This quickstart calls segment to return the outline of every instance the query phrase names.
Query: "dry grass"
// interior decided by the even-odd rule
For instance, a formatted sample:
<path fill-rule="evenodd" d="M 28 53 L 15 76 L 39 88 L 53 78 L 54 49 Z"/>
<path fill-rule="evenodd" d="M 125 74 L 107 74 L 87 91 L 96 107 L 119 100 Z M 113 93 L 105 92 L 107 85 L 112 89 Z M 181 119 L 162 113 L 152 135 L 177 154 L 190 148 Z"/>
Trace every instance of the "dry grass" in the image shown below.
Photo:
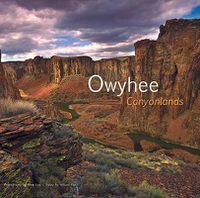
<path fill-rule="evenodd" d="M 144 181 L 138 186 L 133 186 L 126 183 L 122 180 L 119 170 L 115 169 L 112 169 L 109 173 L 99 172 L 95 172 L 86 174 L 82 176 L 80 184 L 80 194 L 89 197 L 93 197 L 93 195 L 97 195 L 99 197 L 125 197 L 130 198 L 128 197 L 147 198 L 166 198 L 168 197 L 164 191 L 158 187 L 152 186 L 145 181 Z"/>
<path fill-rule="evenodd" d="M 4 99 L 0 99 L 0 115 L 5 116 L 12 116 L 24 113 L 29 113 L 27 112 L 33 113 L 37 111 L 37 109 L 35 105 L 31 102 L 20 100 Z"/>

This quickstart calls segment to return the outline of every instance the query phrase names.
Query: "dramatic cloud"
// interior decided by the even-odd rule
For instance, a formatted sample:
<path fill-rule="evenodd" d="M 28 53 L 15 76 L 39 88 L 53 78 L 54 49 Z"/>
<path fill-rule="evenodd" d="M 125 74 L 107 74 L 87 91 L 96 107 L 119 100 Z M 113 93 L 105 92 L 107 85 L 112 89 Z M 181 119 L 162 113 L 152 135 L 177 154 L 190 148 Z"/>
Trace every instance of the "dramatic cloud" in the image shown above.
<path fill-rule="evenodd" d="M 31 39 L 30 38 L 22 37 L 24 38 L 14 39 L 9 40 L 9 42 L 6 42 L 2 44 L 2 48 L 4 49 L 4 53 L 12 55 L 14 55 L 19 53 L 23 53 L 30 52 L 36 48 L 39 47 L 38 44 Z"/>
<path fill-rule="evenodd" d="M 180 18 L 190 13 L 192 9 L 200 5 L 199 0 L 139 0 L 86 0 L 42 0 L 38 1 L 24 0 L 8 0 L 6 3 L 0 2 L 0 44 L 4 54 L 3 59 L 9 59 L 31 57 L 36 55 L 51 56 L 55 54 L 62 55 L 88 55 L 97 58 L 114 56 L 129 55 L 134 53 L 133 45 L 136 40 L 146 38 L 156 39 L 158 32 L 158 27 L 167 20 L 173 18 Z"/>

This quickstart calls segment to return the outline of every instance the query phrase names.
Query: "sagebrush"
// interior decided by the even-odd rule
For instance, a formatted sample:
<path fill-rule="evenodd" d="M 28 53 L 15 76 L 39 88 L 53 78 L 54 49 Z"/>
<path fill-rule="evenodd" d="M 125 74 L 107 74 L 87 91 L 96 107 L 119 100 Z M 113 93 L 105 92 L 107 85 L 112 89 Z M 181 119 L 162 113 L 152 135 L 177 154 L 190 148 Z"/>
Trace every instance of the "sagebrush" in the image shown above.
<path fill-rule="evenodd" d="M 20 100 L 4 99 L 0 99 L 0 115 L 5 116 L 12 116 L 17 115 L 23 113 L 29 113 L 27 112 L 33 113 L 37 111 L 37 109 L 34 103 L 28 101 Z"/>

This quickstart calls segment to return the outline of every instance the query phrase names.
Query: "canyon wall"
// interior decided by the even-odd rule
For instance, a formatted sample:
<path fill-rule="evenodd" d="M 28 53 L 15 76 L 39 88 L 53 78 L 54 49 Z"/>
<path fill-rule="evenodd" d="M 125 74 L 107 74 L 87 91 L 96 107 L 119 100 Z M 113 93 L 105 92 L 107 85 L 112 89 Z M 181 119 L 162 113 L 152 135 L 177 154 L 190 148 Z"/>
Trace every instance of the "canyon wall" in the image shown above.
<path fill-rule="evenodd" d="M 20 97 L 18 89 L 15 88 L 12 81 L 5 71 L 4 70 L 4 69 L 1 63 L 1 51 L 0 54 L 0 98 L 5 98 L 9 97 L 15 99 L 21 98 Z"/>
<path fill-rule="evenodd" d="M 123 80 L 129 76 L 131 73 L 132 75 L 132 70 L 134 62 L 134 56 L 121 57 L 109 59 L 103 59 L 98 61 L 94 61 L 89 57 L 64 57 L 54 56 L 50 59 L 49 64 L 49 75 L 50 81 L 52 81 L 56 83 L 60 83 L 63 78 L 70 75 L 75 75 L 79 74 L 85 77 L 88 77 L 94 74 L 96 74 L 100 75 L 106 80 L 114 81 L 115 80 Z"/>
<path fill-rule="evenodd" d="M 10 77 L 14 83 L 21 78 L 26 75 L 39 78 L 42 75 L 46 75 L 48 72 L 48 67 L 49 59 L 38 56 L 37 56 L 33 59 L 28 59 L 24 61 L 10 61 L 2 63 L 4 69 L 8 76 L 10 76 Z"/>
<path fill-rule="evenodd" d="M 98 61 L 95 61 L 95 74 L 97 74 L 103 77 L 104 80 L 110 81 L 114 81 L 118 80 L 120 81 L 124 81 L 126 80 L 128 76 L 133 76 L 134 66 L 134 56 L 129 56 L 125 57 L 121 57 L 108 59 L 102 59 Z"/>
<path fill-rule="evenodd" d="M 37 56 L 33 59 L 29 59 L 24 62 L 25 66 L 25 73 L 31 75 L 33 75 L 35 77 L 39 77 L 44 74 L 47 74 L 48 70 L 48 66 L 49 60 L 48 58 L 44 58 L 39 56 Z"/>
<path fill-rule="evenodd" d="M 93 74 L 94 72 L 94 64 L 93 60 L 89 57 L 85 56 L 79 57 L 65 57 L 53 56 L 49 61 L 49 65 L 48 69 L 49 73 L 49 80 L 54 82 L 56 83 L 60 83 L 63 78 L 70 75 L 81 75 L 87 77 Z"/>
<path fill-rule="evenodd" d="M 126 126 L 134 130 L 150 133 L 155 135 L 159 135 L 167 137 L 173 133 L 179 133 L 175 130 L 180 130 L 180 137 L 176 137 L 179 139 L 186 133 L 186 137 L 190 137 L 191 131 L 191 122 L 186 122 L 191 116 L 196 108 L 193 105 L 198 106 L 199 97 L 200 79 L 200 20 L 178 20 L 174 19 L 166 22 L 166 24 L 160 27 L 160 33 L 158 39 L 155 41 L 147 40 L 143 40 L 135 43 L 135 51 L 134 80 L 139 81 L 144 80 L 148 82 L 156 80 L 159 84 L 159 91 L 156 93 L 149 92 L 145 93 L 138 92 L 133 94 L 126 93 L 123 98 L 123 103 L 121 107 L 121 123 Z M 139 106 L 131 107 L 127 105 L 127 99 L 130 95 L 133 99 L 146 99 L 144 100 L 156 99 L 162 97 L 165 99 L 183 99 L 183 105 L 179 105 L 175 106 L 171 105 L 160 105 L 154 106 L 149 105 L 145 107 Z M 191 142 L 191 137 L 184 143 L 200 146 L 200 142 L 199 138 Z M 196 114 L 196 119 L 200 121 L 200 113 Z M 171 128 L 172 122 L 176 120 L 175 126 Z M 177 124 L 181 125 L 177 129 Z"/>
<path fill-rule="evenodd" d="M 14 83 L 19 79 L 25 74 L 25 62 L 23 61 L 8 61 L 10 62 L 6 62 L 2 63 L 2 65 L 4 69 L 7 74 L 8 75 L 9 75 L 13 82 Z"/>
<path fill-rule="evenodd" d="M 94 61 L 89 57 L 85 56 L 79 57 L 66 57 L 54 56 L 49 59 L 37 56 L 33 59 L 29 59 L 24 61 L 18 61 L 6 62 L 2 63 L 3 66 L 6 72 L 10 77 L 14 83 L 21 78 L 28 75 L 38 78 L 42 75 L 48 75 L 49 82 L 60 83 L 66 76 L 75 75 L 80 75 L 86 77 L 96 74 L 101 75 L 105 80 L 110 81 L 118 80 L 123 81 L 129 76 L 133 74 L 134 56 L 120 57 L 108 59 L 102 59 L 98 61 Z"/>

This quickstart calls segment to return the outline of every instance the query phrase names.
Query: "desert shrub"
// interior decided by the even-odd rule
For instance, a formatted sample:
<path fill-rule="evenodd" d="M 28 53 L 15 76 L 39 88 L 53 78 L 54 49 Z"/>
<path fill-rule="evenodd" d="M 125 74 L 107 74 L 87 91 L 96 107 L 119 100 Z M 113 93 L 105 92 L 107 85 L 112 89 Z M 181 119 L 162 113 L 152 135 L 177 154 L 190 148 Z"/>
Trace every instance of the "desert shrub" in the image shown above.
<path fill-rule="evenodd" d="M 105 179 L 105 175 L 100 173 L 92 173 L 94 174 L 89 174 L 82 177 L 81 182 L 81 184 L 80 193 L 86 195 L 96 194 L 101 195 L 106 193 L 108 189 L 106 183 Z"/>
<path fill-rule="evenodd" d="M 115 162 L 113 159 L 113 157 L 109 155 L 102 153 L 97 152 L 93 153 L 91 152 L 87 152 L 86 151 L 85 156 L 87 160 L 95 162 L 95 163 L 103 166 L 106 165 L 106 166 L 111 168 L 115 168 L 119 167 Z"/>
<path fill-rule="evenodd" d="M 152 198 L 167 198 L 168 196 L 158 187 L 153 186 L 149 184 L 145 181 L 144 181 L 139 185 L 141 186 L 136 187 L 132 187 L 132 189 L 131 191 L 129 186 L 129 192 L 133 192 L 133 190 L 136 195 L 136 198 L 145 198 L 143 197 Z"/>
<path fill-rule="evenodd" d="M 80 184 L 81 184 L 80 189 L 80 194 L 88 196 L 93 195 L 97 195 L 104 196 L 113 195 L 121 197 L 126 197 L 145 198 L 166 198 L 167 196 L 160 188 L 149 185 L 145 180 L 141 185 L 137 186 L 134 186 L 130 185 L 124 181 L 122 180 L 120 172 L 118 169 L 112 169 L 111 171 L 106 173 L 104 172 L 93 172 L 82 176 Z"/>
<path fill-rule="evenodd" d="M 110 173 L 105 174 L 105 178 L 110 189 L 120 188 L 121 186 L 121 190 L 123 186 L 125 188 L 124 182 L 122 181 L 121 176 L 118 169 L 112 169 L 110 172 Z"/>
<path fill-rule="evenodd" d="M 134 169 L 140 168 L 139 167 L 139 166 L 135 160 L 131 158 L 129 159 L 128 159 L 120 158 L 122 159 L 118 158 L 116 160 L 115 158 L 115 163 L 119 164 L 120 166 L 129 168 Z"/>
<path fill-rule="evenodd" d="M 5 99 L 1 99 L 0 102 L 0 115 L 7 116 L 12 116 L 24 113 L 28 113 L 28 112 L 32 113 L 37 111 L 37 109 L 35 105 L 31 102 L 20 100 Z"/>
<path fill-rule="evenodd" d="M 130 185 L 122 180 L 120 173 L 118 169 L 112 169 L 110 173 L 105 174 L 105 180 L 109 190 L 110 188 L 110 193 L 116 195 L 125 195 L 128 197 L 145 198 L 165 198 L 168 196 L 158 187 L 156 187 L 149 184 L 145 181 L 144 181 L 138 186 L 134 186 Z"/>
<path fill-rule="evenodd" d="M 98 165 L 92 166 L 87 167 L 88 171 L 95 172 L 105 172 L 106 173 L 110 171 L 110 167 L 106 165 L 100 165 L 96 164 Z"/>
<path fill-rule="evenodd" d="M 101 155 L 103 156 L 98 156 L 100 157 L 96 158 L 95 162 L 98 164 L 103 165 L 107 165 L 108 167 L 115 168 L 120 167 L 115 163 L 114 159 L 113 161 L 111 157 L 110 159 L 108 155 Z"/>
<path fill-rule="evenodd" d="M 95 195 L 93 194 L 102 195 L 120 195 L 127 194 L 128 190 L 127 191 L 127 187 L 123 181 L 122 182 L 121 176 L 118 170 L 116 169 L 112 169 L 109 173 L 99 172 L 90 173 L 86 175 L 83 176 L 81 180 L 81 184 L 80 193 L 88 196 L 89 195 Z"/>
<path fill-rule="evenodd" d="M 100 118 L 98 119 L 104 118 L 111 114 L 113 112 L 99 112 L 101 113 L 97 113 L 95 116 L 95 118 Z"/>
<path fill-rule="evenodd" d="M 85 160 L 91 161 L 98 165 L 105 166 L 106 166 L 111 169 L 115 168 L 126 167 L 132 169 L 140 169 L 147 168 L 158 171 L 161 171 L 165 173 L 179 173 L 181 165 L 183 162 L 179 160 L 172 159 L 172 158 L 161 153 L 160 154 L 156 153 L 149 153 L 151 154 L 143 153 L 136 153 L 122 150 L 118 149 L 112 149 L 103 145 L 102 145 L 95 143 L 87 143 L 87 146 L 85 143 L 83 146 Z"/>
<path fill-rule="evenodd" d="M 47 177 L 48 179 L 49 171 L 47 167 L 47 166 L 42 163 L 31 162 L 29 165 L 30 170 L 34 173 L 34 178 L 37 183 L 40 183 L 43 177 L 44 179 L 45 177 L 44 181 Z"/>
<path fill-rule="evenodd" d="M 27 187 L 27 184 L 31 183 L 31 177 L 26 172 L 26 170 L 20 169 L 19 169 L 5 170 L 0 168 L 0 176 L 1 180 L 0 185 L 1 186 L 0 191 L 0 196 L 1 198 L 6 197 L 12 198 L 19 197 L 23 194 L 25 196 L 30 197 L 30 188 Z M 13 184 L 17 184 L 20 186 L 13 186 L 12 188 L 8 185 L 3 185 L 4 183 Z"/>
<path fill-rule="evenodd" d="M 116 151 L 111 150 L 113 149 L 104 148 L 106 149 L 101 149 L 101 147 L 97 147 L 99 148 L 95 150 L 93 147 L 89 147 L 87 148 L 86 148 L 84 153 L 85 155 L 86 160 L 92 161 L 96 163 L 97 164 L 104 166 L 105 164 L 107 167 L 114 168 L 118 168 L 122 166 L 124 167 L 131 168 L 138 168 L 139 166 L 136 161 L 133 157 L 129 157 L 129 158 L 125 155 L 122 154 L 124 153 L 119 153 Z"/>
<path fill-rule="evenodd" d="M 112 169 L 111 172 L 105 175 L 106 176 L 106 180 L 112 182 L 110 183 L 114 182 L 112 183 L 119 183 L 117 184 L 122 183 L 121 181 L 121 177 L 119 173 L 119 170 L 117 169 Z"/>
<path fill-rule="evenodd" d="M 30 197 L 45 198 L 47 197 L 50 198 L 60 197 L 60 194 L 56 188 L 48 187 L 44 185 L 44 187 L 43 185 L 41 189 L 41 187 L 36 187 L 32 188 L 32 196 Z"/>
<path fill-rule="evenodd" d="M 49 179 L 56 178 L 54 179 L 58 181 L 58 183 L 62 183 L 63 180 L 65 175 L 65 169 L 57 165 L 57 163 L 58 159 L 54 158 L 50 158 L 50 159 L 43 161 L 31 162 L 29 166 L 32 172 L 34 172 L 35 179 L 37 179 L 37 182 L 40 183 L 42 181 L 48 182 L 50 183 Z M 50 177 L 51 175 L 51 178 Z"/>
<path fill-rule="evenodd" d="M 126 186 L 125 186 L 117 169 L 113 169 L 108 173 L 98 172 L 94 173 L 90 173 L 86 175 L 83 176 L 81 180 L 81 184 L 80 193 L 87 196 L 96 194 L 99 195 L 122 195 L 127 192 Z"/>
<path fill-rule="evenodd" d="M 36 147 L 40 145 L 40 138 L 36 138 L 38 139 L 34 139 L 25 143 L 22 147 L 24 149 L 31 149 Z"/>
<path fill-rule="evenodd" d="M 51 158 L 47 159 L 44 159 L 32 162 L 29 165 L 29 167 L 34 176 L 34 183 L 41 185 L 32 189 L 33 197 L 39 197 L 43 198 L 47 197 L 52 198 L 56 197 L 60 197 L 60 195 L 65 189 L 66 188 L 58 185 L 63 184 L 63 183 L 67 185 L 70 184 L 70 180 L 67 180 L 67 178 L 65 178 L 66 172 L 64 168 L 57 165 L 57 158 Z"/>

